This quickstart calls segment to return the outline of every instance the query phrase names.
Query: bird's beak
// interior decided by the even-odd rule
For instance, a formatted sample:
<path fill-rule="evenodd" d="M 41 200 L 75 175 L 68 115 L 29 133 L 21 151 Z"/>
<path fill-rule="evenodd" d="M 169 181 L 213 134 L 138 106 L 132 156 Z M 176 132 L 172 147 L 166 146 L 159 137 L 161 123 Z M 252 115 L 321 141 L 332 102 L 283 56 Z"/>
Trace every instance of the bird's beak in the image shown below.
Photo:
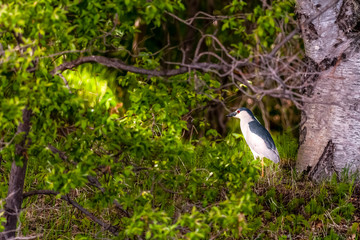
<path fill-rule="evenodd" d="M 227 115 L 225 116 L 229 117 L 233 117 L 238 113 L 235 112 L 233 112 Z"/>

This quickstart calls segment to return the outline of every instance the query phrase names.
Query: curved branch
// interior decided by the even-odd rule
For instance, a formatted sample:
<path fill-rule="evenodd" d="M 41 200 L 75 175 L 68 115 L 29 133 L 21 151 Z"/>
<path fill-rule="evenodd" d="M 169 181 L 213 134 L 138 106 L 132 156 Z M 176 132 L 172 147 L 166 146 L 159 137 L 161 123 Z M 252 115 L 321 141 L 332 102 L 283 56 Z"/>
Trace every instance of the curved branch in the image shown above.
<path fill-rule="evenodd" d="M 183 67 L 178 69 L 168 70 L 169 71 L 163 70 L 150 70 L 137 67 L 133 66 L 126 65 L 125 63 L 121 62 L 117 59 L 104 57 L 105 56 L 99 56 L 94 55 L 90 56 L 82 57 L 70 62 L 66 62 L 60 65 L 50 72 L 54 75 L 60 72 L 60 73 L 68 69 L 71 69 L 82 64 L 87 63 L 93 62 L 101 64 L 105 66 L 114 68 L 131 72 L 136 73 L 153 76 L 158 76 L 167 77 L 182 74 L 187 72 L 187 68 Z"/>
<path fill-rule="evenodd" d="M 117 59 L 113 58 L 104 57 L 104 56 L 93 55 L 91 56 L 81 57 L 75 60 L 70 62 L 66 62 L 58 66 L 50 72 L 53 75 L 58 74 L 68 69 L 71 69 L 85 63 L 89 63 L 93 62 L 101 64 L 105 66 L 134 73 L 142 74 L 151 76 L 164 77 L 168 77 L 182 74 L 186 73 L 190 69 L 194 69 L 203 71 L 207 72 L 211 69 L 223 70 L 225 67 L 224 65 L 212 63 L 196 63 L 184 65 L 178 69 L 166 70 L 154 70 L 146 69 L 128 65 L 124 63 Z"/>
<path fill-rule="evenodd" d="M 81 57 L 73 61 L 66 62 L 56 67 L 51 72 L 52 75 L 59 74 L 67 69 L 71 69 L 85 63 L 89 63 L 94 62 L 109 67 L 117 69 L 150 76 L 167 77 L 178 75 L 186 73 L 192 70 L 196 70 L 204 72 L 211 72 L 221 77 L 231 77 L 233 80 L 233 84 L 245 95 L 249 96 L 241 87 L 235 84 L 235 80 L 245 85 L 253 92 L 258 93 L 256 94 L 263 93 L 276 97 L 280 97 L 291 98 L 291 94 L 286 94 L 280 91 L 279 86 L 281 86 L 285 89 L 292 90 L 291 86 L 287 86 L 280 76 L 276 76 L 276 72 L 273 68 L 278 68 L 277 64 L 273 67 L 267 59 L 265 58 L 270 56 L 261 57 L 262 64 L 256 63 L 258 64 L 253 63 L 247 59 L 240 61 L 233 58 L 228 62 L 222 58 L 208 52 L 198 54 L 201 56 L 206 55 L 214 57 L 220 62 L 218 63 L 196 62 L 197 58 L 191 63 L 187 64 L 176 62 L 164 62 L 165 64 L 178 66 L 178 69 L 164 70 L 146 69 L 125 64 L 118 59 L 105 57 L 106 56 L 94 55 Z M 266 89 L 261 87 L 259 88 L 249 83 L 248 78 L 249 76 L 245 76 L 242 72 L 241 68 L 247 66 L 257 67 L 267 72 L 269 72 L 267 78 L 270 78 L 280 85 L 273 89 Z M 219 45 L 222 50 L 226 51 L 225 47 L 214 37 L 214 42 Z M 282 65 L 282 69 L 287 66 L 292 62 L 287 61 Z M 240 77 L 236 75 L 240 73 Z M 268 74 L 261 74 L 265 76 Z"/>

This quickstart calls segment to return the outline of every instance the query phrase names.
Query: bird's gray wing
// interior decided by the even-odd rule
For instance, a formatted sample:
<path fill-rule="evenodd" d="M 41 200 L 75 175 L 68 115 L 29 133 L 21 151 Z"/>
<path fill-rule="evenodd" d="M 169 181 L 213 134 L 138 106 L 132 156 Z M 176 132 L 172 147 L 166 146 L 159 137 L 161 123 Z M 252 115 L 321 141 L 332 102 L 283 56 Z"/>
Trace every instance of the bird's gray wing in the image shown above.
<path fill-rule="evenodd" d="M 252 121 L 250 122 L 249 123 L 249 128 L 251 132 L 257 135 L 263 139 L 266 145 L 269 149 L 276 149 L 275 143 L 274 142 L 269 132 L 257 121 Z"/>
<path fill-rule="evenodd" d="M 249 122 L 249 129 L 252 134 L 254 134 L 254 138 L 248 143 L 251 148 L 260 155 L 262 155 L 267 158 L 275 162 L 279 162 L 279 155 L 274 142 L 270 134 L 258 121 L 254 120 L 254 121 Z"/>

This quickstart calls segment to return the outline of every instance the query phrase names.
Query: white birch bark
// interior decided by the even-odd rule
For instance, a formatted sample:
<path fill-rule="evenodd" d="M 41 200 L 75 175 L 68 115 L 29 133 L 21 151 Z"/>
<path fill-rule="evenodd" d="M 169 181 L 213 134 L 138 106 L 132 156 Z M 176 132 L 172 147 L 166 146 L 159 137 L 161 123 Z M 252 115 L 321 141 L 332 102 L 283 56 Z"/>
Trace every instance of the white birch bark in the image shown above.
<path fill-rule="evenodd" d="M 312 100 L 304 103 L 304 111 L 302 117 L 304 124 L 300 130 L 300 145 L 297 162 L 297 168 L 301 171 L 315 167 L 323 156 L 327 166 L 323 165 L 316 171 L 320 171 L 322 176 L 331 175 L 330 171 L 341 173 L 344 168 L 354 171 L 360 168 L 360 70 L 359 35 L 356 31 L 359 15 L 359 5 L 355 0 L 347 1 L 340 0 L 309 24 L 305 25 L 305 21 L 318 13 L 334 0 L 297 0 L 297 8 L 307 57 L 309 58 L 308 72 L 304 76 L 304 81 L 314 83 L 314 87 L 306 90 Z M 334 146 L 333 152 L 325 156 L 324 151 L 330 141 Z"/>

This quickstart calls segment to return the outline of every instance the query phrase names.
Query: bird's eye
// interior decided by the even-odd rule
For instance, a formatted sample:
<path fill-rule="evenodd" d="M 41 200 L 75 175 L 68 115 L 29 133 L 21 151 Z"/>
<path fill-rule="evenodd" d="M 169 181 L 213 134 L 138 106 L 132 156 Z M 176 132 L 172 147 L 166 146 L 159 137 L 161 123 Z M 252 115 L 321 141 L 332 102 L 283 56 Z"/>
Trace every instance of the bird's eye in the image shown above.
<path fill-rule="evenodd" d="M 240 113 L 240 110 L 237 110 L 237 113 Z"/>

